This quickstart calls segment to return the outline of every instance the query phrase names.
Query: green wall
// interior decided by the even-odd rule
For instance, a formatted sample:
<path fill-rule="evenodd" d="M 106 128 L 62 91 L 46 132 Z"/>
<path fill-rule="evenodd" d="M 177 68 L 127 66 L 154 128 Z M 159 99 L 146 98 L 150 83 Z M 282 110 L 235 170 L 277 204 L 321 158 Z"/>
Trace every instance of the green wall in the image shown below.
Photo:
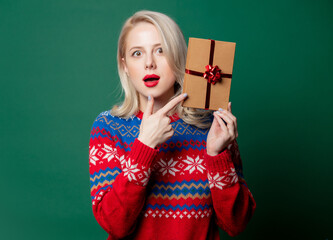
<path fill-rule="evenodd" d="M 138 10 L 146 9 L 164 12 L 176 20 L 187 37 L 209 38 L 237 43 L 231 94 L 234 115 L 238 118 L 239 136 L 238 140 L 244 165 L 244 173 L 249 186 L 257 202 L 257 210 L 247 229 L 235 239 L 332 239 L 332 170 L 333 164 L 331 156 L 333 124 L 332 104 L 333 4 L 330 0 L 232 1 L 160 1 L 61 0 L 53 1 L 31 0 L 0 0 L 0 43 L 1 175 L 1 190 L 0 239 L 106 239 L 106 234 L 93 218 L 90 199 L 88 163 L 88 148 L 91 126 L 96 116 L 121 100 L 116 65 L 116 48 L 118 34 L 125 19 Z M 222 240 L 232 238 L 221 232 Z"/>

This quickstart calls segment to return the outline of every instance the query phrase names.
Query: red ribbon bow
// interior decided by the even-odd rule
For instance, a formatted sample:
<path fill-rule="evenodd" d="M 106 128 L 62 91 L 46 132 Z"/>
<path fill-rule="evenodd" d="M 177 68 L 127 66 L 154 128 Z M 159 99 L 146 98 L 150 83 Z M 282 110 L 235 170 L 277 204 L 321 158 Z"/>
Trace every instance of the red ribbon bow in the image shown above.
<path fill-rule="evenodd" d="M 207 79 L 208 82 L 214 85 L 219 81 L 220 81 L 222 77 L 221 70 L 216 64 L 213 68 L 212 65 L 207 65 L 205 66 L 206 70 L 204 74 L 204 78 Z"/>

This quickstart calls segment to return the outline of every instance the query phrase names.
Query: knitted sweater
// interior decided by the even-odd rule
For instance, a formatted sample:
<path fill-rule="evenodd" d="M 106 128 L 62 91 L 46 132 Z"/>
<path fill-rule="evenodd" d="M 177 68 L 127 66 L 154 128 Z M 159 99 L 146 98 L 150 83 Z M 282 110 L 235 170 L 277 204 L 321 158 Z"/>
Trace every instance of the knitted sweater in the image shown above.
<path fill-rule="evenodd" d="M 174 239 L 193 240 L 219 239 L 218 226 L 230 235 L 234 236 L 243 231 L 254 212 L 256 204 L 243 178 L 241 160 L 236 140 L 217 156 L 209 156 L 206 152 L 206 140 L 209 129 L 201 129 L 186 123 L 175 114 L 170 117 L 174 133 L 173 137 L 154 149 L 144 144 L 137 139 L 143 114 L 141 111 L 128 119 L 112 116 L 108 110 L 99 114 L 92 126 L 89 148 L 89 163 L 92 206 L 93 213 L 97 221 L 109 235 L 108 240 L 119 239 L 147 239 L 170 240 Z"/>

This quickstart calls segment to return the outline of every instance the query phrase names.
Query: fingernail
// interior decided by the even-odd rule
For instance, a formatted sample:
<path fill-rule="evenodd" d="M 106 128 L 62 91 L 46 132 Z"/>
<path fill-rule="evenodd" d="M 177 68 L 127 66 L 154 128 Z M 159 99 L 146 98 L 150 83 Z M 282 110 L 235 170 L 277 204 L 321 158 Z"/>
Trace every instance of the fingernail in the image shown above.
<path fill-rule="evenodd" d="M 151 96 L 149 94 L 148 99 L 149 102 L 151 100 Z"/>
<path fill-rule="evenodd" d="M 219 108 L 219 111 L 222 112 L 224 110 L 221 108 Z"/>
<path fill-rule="evenodd" d="M 186 93 L 183 94 L 185 98 L 186 97 L 189 95 Z"/>

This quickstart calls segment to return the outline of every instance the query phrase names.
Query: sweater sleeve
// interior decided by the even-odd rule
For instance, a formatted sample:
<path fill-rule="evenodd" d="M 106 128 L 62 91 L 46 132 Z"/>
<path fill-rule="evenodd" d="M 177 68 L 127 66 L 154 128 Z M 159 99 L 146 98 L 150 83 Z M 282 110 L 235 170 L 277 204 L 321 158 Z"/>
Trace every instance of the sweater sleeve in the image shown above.
<path fill-rule="evenodd" d="M 236 140 L 227 147 L 223 152 L 216 156 L 210 156 L 205 153 L 205 157 L 207 165 L 207 173 L 212 196 L 213 206 L 215 214 L 215 220 L 218 226 L 228 233 L 231 236 L 235 236 L 244 230 L 247 224 L 254 213 L 256 207 L 256 203 L 244 180 L 242 172 L 242 164 L 237 142 Z"/>
<path fill-rule="evenodd" d="M 151 172 L 150 167 L 154 158 L 157 154 L 159 150 L 148 147 L 137 139 L 133 142 L 131 151 L 126 153 L 123 149 L 118 146 L 121 144 L 118 137 L 112 130 L 103 117 L 97 117 L 92 127 L 89 145 L 89 165 L 92 205 L 93 214 L 97 221 L 106 232 L 110 234 L 111 239 L 121 239 L 134 232 L 136 221 L 143 207 L 146 196 L 146 188 Z"/>

